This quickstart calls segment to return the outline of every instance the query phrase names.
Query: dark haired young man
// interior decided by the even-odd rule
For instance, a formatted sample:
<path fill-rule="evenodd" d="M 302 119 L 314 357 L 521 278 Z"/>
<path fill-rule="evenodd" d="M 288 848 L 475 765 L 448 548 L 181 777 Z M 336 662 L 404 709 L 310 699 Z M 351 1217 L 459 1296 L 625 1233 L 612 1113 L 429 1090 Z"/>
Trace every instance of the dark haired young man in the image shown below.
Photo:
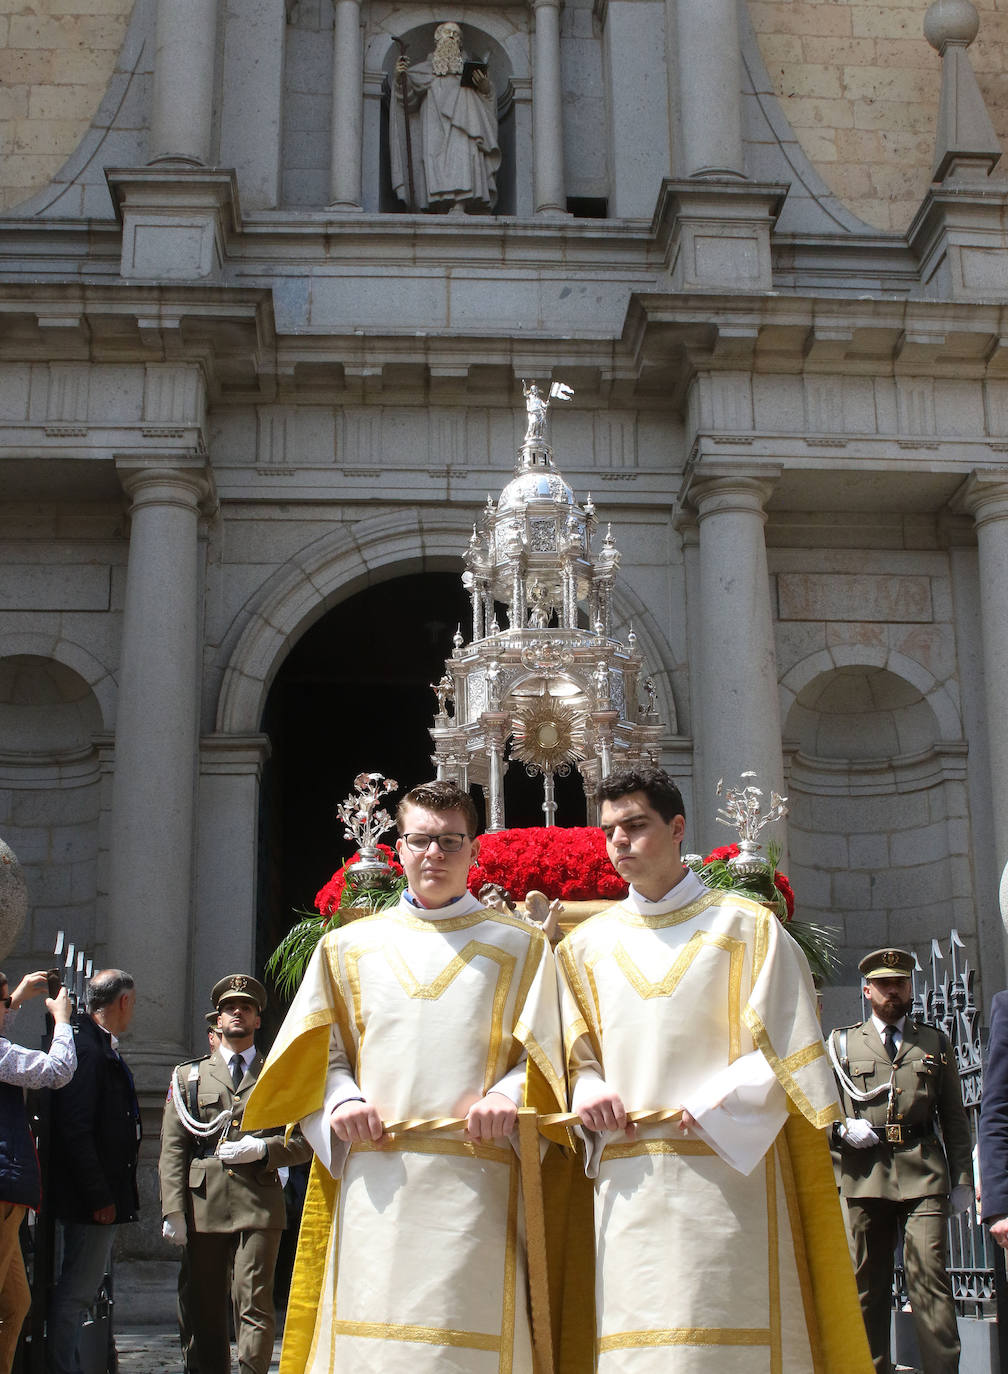
<path fill-rule="evenodd" d="M 380 1367 L 384 1374 L 479 1374 L 490 1369 L 532 1374 L 517 1156 L 510 1142 L 520 1104 L 553 1112 L 564 1105 L 563 1074 L 554 960 L 542 932 L 520 917 L 484 908 L 467 891 L 465 880 L 478 850 L 476 810 L 467 792 L 440 780 L 412 789 L 399 805 L 397 851 L 409 884 L 397 907 L 327 934 L 316 951 L 245 1112 L 245 1129 L 298 1120 L 317 1154 L 305 1207 L 284 1338 L 284 1367 L 314 1374 Z M 384 1131 L 387 1123 L 442 1119 L 464 1120 L 465 1129 Z"/>
<path fill-rule="evenodd" d="M 799 1374 L 860 1374 L 871 1371 L 823 1129 L 839 1114 L 836 1092 L 818 1023 L 815 993 L 806 960 L 772 913 L 753 901 L 708 889 L 680 859 L 685 823 L 680 792 L 661 770 L 623 771 L 603 781 L 601 819 L 611 862 L 631 886 L 625 901 L 576 928 L 558 948 L 562 1013 L 574 1112 L 582 1119 L 588 1173 L 595 1181 L 597 1371 L 601 1374 L 665 1374 L 672 1362 L 678 1374 L 725 1374 L 760 1369 Z M 678 1119 L 627 1130 L 629 1113 L 681 1109 Z M 803 1207 L 815 1200 L 814 1229 Z"/>

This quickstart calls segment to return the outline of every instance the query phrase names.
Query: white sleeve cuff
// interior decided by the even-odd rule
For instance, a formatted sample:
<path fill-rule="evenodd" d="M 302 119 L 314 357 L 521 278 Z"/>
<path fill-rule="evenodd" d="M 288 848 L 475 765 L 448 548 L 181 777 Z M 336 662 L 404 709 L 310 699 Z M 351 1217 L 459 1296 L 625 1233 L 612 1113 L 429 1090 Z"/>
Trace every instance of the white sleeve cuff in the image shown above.
<path fill-rule="evenodd" d="M 327 1074 L 324 1103 L 322 1107 L 301 1120 L 299 1124 L 303 1134 L 321 1163 L 334 1178 L 340 1178 L 349 1152 L 349 1143 L 338 1140 L 333 1133 L 329 1122 L 330 1112 L 346 1100 L 364 1100 L 360 1088 L 350 1074 L 340 1067 L 331 1067 Z"/>
<path fill-rule="evenodd" d="M 597 1178 L 602 1154 L 606 1144 L 616 1133 L 606 1131 L 596 1132 L 591 1130 L 579 1123 L 572 1128 L 575 1136 L 579 1138 L 584 1147 L 586 1177 L 593 1179 Z M 576 1114 L 580 1105 L 589 1094 L 593 1095 L 606 1086 L 604 1077 L 593 1068 L 584 1067 L 578 1071 L 571 1094 L 571 1111 Z"/>
<path fill-rule="evenodd" d="M 787 1096 L 763 1055 L 758 1050 L 740 1058 L 708 1080 L 683 1105 L 697 1121 L 697 1134 L 730 1165 L 744 1175 L 749 1175 L 766 1154 L 787 1119 Z"/>

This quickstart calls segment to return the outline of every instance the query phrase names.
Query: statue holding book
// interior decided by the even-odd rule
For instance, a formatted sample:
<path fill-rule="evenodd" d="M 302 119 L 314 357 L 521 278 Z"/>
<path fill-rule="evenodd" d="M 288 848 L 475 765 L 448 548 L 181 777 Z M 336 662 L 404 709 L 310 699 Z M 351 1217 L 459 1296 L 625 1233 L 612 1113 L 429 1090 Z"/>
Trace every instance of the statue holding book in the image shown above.
<path fill-rule="evenodd" d="M 450 212 L 493 210 L 497 199 L 496 176 L 500 163 L 496 98 L 485 60 L 467 59 L 463 52 L 461 26 L 451 20 L 436 26 L 434 51 L 423 61 L 410 66 L 404 53 L 396 63 L 389 127 L 391 173 L 394 191 L 408 209 Z"/>

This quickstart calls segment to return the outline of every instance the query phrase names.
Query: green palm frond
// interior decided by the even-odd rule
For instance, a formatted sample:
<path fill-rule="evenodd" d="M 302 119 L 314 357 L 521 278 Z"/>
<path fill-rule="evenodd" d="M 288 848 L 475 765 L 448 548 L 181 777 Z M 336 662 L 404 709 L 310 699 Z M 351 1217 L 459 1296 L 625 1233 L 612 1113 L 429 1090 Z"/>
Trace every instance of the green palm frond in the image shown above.
<path fill-rule="evenodd" d="M 288 931 L 267 961 L 266 967 L 282 997 L 292 998 L 301 981 L 308 963 L 319 941 L 328 929 L 339 925 L 338 912 L 330 916 L 302 911 L 295 913 L 304 917 Z"/>

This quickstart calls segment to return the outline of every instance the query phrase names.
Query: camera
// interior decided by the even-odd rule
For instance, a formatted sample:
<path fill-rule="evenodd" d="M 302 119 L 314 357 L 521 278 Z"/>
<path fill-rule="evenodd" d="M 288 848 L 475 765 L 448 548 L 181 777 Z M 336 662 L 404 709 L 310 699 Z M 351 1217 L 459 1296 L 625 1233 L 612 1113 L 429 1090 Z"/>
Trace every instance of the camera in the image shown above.
<path fill-rule="evenodd" d="M 52 968 L 47 971 L 48 996 L 51 1000 L 57 996 L 62 986 L 62 971 L 58 968 Z"/>

